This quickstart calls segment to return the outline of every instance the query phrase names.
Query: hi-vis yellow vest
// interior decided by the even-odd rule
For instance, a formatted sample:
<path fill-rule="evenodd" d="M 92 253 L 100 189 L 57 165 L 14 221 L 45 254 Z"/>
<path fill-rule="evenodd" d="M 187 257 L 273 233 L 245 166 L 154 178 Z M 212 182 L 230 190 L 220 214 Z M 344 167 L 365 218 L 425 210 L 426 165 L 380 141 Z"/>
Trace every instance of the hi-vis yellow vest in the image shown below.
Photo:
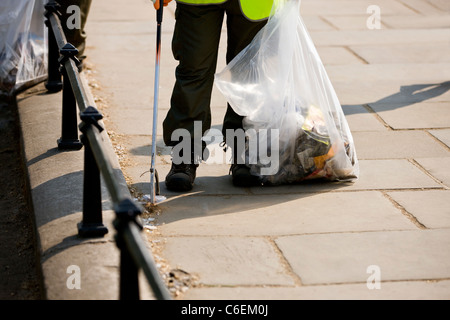
<path fill-rule="evenodd" d="M 240 2 L 241 9 L 243 13 L 249 20 L 256 21 L 263 20 L 269 17 L 273 4 L 273 0 L 239 0 Z M 228 0 L 175 0 L 178 2 L 186 4 L 204 5 L 217 4 L 222 4 Z"/>

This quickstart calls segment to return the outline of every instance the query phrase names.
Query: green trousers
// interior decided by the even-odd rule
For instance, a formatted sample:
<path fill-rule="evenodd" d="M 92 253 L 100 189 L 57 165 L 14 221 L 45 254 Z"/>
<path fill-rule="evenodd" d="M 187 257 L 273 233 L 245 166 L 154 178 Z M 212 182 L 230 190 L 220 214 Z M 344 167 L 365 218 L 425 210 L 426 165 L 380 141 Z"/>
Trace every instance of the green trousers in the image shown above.
<path fill-rule="evenodd" d="M 265 25 L 267 21 L 252 22 L 245 18 L 242 14 L 238 0 L 230 0 L 223 4 L 213 5 L 187 5 L 178 3 L 175 14 L 176 22 L 172 42 L 172 49 L 174 57 L 179 63 L 176 69 L 176 79 L 170 103 L 170 108 L 163 122 L 163 135 L 165 144 L 169 146 L 175 146 L 179 141 L 172 141 L 171 137 L 174 130 L 181 128 L 189 131 L 194 138 L 194 121 L 201 121 L 202 127 L 202 135 L 211 127 L 211 111 L 210 107 L 211 95 L 217 63 L 219 42 L 224 18 L 226 13 L 227 43 L 226 63 L 228 63 L 241 51 L 248 45 L 260 29 Z M 235 113 L 229 104 L 223 122 L 222 132 L 225 136 L 226 129 L 235 129 L 242 128 L 242 117 Z"/>

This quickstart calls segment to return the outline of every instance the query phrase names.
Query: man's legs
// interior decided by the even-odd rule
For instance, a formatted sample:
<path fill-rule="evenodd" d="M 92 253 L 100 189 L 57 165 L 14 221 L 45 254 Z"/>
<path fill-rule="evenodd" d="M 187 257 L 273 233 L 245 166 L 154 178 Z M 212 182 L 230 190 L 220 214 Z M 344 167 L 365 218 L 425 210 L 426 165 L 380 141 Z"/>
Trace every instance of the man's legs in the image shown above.
<path fill-rule="evenodd" d="M 192 140 L 188 142 L 184 141 L 183 145 L 191 146 L 190 154 L 186 162 L 186 154 L 173 153 L 173 160 L 172 169 L 166 178 L 166 184 L 169 189 L 180 191 L 186 191 L 191 189 L 195 176 L 196 162 L 202 155 L 204 146 L 201 141 L 203 134 L 210 129 L 211 121 L 211 113 L 210 109 L 211 93 L 216 69 L 219 43 L 224 12 L 223 5 L 214 5 L 196 6 L 177 3 L 175 15 L 176 21 L 172 44 L 172 48 L 175 59 L 179 61 L 176 71 L 176 80 L 171 99 L 171 105 L 163 124 L 163 137 L 166 145 L 175 147 L 180 143 L 179 139 L 172 140 L 172 134 L 179 129 L 183 129 L 187 132 Z M 201 124 L 200 136 L 194 129 L 195 121 Z M 200 144 L 201 147 L 194 148 Z"/>

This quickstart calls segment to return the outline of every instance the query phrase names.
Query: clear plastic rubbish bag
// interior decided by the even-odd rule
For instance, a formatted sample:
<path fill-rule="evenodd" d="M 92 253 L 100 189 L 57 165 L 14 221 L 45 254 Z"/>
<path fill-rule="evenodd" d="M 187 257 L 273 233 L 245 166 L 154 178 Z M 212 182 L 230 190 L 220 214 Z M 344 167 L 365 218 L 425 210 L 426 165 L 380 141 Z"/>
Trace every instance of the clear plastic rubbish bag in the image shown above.
<path fill-rule="evenodd" d="M 300 14 L 300 0 L 275 0 L 271 15 L 267 23 L 248 46 L 239 54 L 220 72 L 215 75 L 215 84 L 237 114 L 244 116 L 243 124 L 247 139 L 245 156 L 253 174 L 260 176 L 263 183 L 276 185 L 300 182 L 308 179 L 321 178 L 329 180 L 353 180 L 358 178 L 359 166 L 352 135 L 336 94 Z M 257 147 L 252 149 L 252 137 L 258 140 Z M 270 164 L 264 155 L 271 153 Z"/>
<path fill-rule="evenodd" d="M 44 22 L 44 5 L 48 0 L 0 0 L 0 94 L 10 95 L 25 86 L 44 79 L 47 75 L 47 31 Z"/>

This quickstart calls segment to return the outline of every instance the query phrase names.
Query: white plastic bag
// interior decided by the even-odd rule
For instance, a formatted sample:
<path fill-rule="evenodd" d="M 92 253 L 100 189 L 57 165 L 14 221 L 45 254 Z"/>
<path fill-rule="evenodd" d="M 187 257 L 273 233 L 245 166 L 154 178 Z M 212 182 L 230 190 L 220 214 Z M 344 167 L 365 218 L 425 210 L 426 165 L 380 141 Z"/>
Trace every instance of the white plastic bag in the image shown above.
<path fill-rule="evenodd" d="M 338 99 L 319 56 L 300 15 L 300 0 L 276 0 L 270 17 L 265 27 L 260 31 L 249 45 L 219 73 L 215 77 L 215 83 L 236 113 L 244 116 L 244 128 L 246 132 L 256 132 L 257 140 L 265 140 L 266 144 L 258 142 L 259 150 L 251 149 L 251 136 L 247 144 L 247 161 L 253 174 L 261 176 L 262 182 L 273 185 L 299 182 L 307 179 L 320 178 L 331 180 L 353 180 L 359 176 L 359 167 L 352 136 Z M 278 164 L 270 164 L 277 169 L 269 174 L 263 173 L 269 164 L 261 156 L 261 148 L 266 145 L 269 152 L 278 152 Z M 273 141 L 274 135 L 278 137 L 277 144 Z"/>
<path fill-rule="evenodd" d="M 44 5 L 48 0 L 0 0 L 0 93 L 9 95 L 27 84 L 37 81 L 45 79 L 47 72 L 47 31 L 44 22 Z"/>

